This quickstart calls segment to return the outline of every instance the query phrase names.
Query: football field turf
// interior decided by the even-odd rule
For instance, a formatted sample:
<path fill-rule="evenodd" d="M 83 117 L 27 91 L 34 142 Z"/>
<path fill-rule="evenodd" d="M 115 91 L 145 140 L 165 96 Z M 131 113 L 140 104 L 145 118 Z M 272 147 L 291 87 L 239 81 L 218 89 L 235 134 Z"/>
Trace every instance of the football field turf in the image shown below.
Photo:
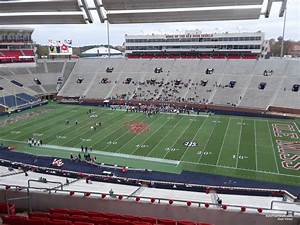
<path fill-rule="evenodd" d="M 72 105 L 64 105 L 52 103 L 47 105 L 12 115 L 11 117 L 4 116 L 0 118 L 1 127 L 0 132 L 0 143 L 13 146 L 19 151 L 33 154 L 69 158 L 71 153 L 76 155 L 81 152 L 80 145 L 92 147 L 91 155 L 97 157 L 97 161 L 106 163 L 175 173 L 179 173 L 183 170 L 215 174 L 296 185 L 300 185 L 300 149 L 300 120 L 286 119 L 273 119 L 201 114 L 197 115 L 189 115 L 161 114 L 149 117 L 142 113 L 128 112 L 120 110 L 113 111 L 109 109 L 95 107 Z M 32 137 L 43 140 L 43 147 L 28 147 L 27 140 Z M 88 109 L 92 109 L 93 113 L 88 113 Z M 98 128 L 95 123 L 102 123 Z M 78 125 L 74 124 L 77 119 Z M 65 124 L 68 119 L 69 124 Z"/>

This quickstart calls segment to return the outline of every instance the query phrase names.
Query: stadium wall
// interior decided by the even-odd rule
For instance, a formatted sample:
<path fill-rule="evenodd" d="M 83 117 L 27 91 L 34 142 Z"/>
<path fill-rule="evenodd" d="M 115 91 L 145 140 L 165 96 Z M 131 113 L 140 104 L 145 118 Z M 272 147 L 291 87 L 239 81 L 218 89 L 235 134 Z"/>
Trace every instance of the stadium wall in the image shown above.
<path fill-rule="evenodd" d="M 280 107 L 270 106 L 268 109 L 269 111 L 277 113 L 287 113 L 291 114 L 300 115 L 300 109 L 296 109 L 288 108 Z"/>
<path fill-rule="evenodd" d="M 195 110 L 201 112 L 210 112 L 218 114 L 227 115 L 248 116 L 257 117 L 280 118 L 289 118 L 289 116 L 281 114 L 273 114 L 266 110 L 250 108 L 236 107 L 231 107 L 215 105 L 199 104 L 195 103 L 179 102 L 166 102 L 152 101 L 128 100 L 130 101 L 122 100 L 110 100 L 109 105 L 120 105 L 139 106 L 140 104 L 145 105 L 154 105 L 158 106 L 169 105 L 180 108 L 185 109 Z M 108 104 L 103 101 L 105 100 L 89 99 L 84 99 L 80 101 L 80 104 L 85 105 L 93 105 L 95 106 Z M 300 109 L 298 113 L 300 115 Z"/>
<path fill-rule="evenodd" d="M 97 198 L 93 197 L 73 196 L 58 193 L 54 194 L 45 193 L 41 193 L 41 191 L 31 192 L 28 194 L 25 192 L 0 190 L 0 201 L 5 202 L 8 198 L 18 198 L 18 201 L 10 201 L 10 203 L 16 204 L 17 209 L 22 209 L 26 210 L 29 206 L 34 211 L 45 211 L 51 208 L 63 208 L 84 210 L 129 215 L 178 220 L 200 221 L 217 225 L 229 225 L 236 224 L 251 225 L 255 224 L 274 225 L 298 225 L 298 219 L 290 220 L 279 220 L 275 217 L 267 217 L 264 215 L 256 212 L 250 213 L 237 211 L 236 212 L 220 209 L 211 209 L 182 206 L 178 206 L 166 204 L 156 204 L 130 201 L 117 199 L 113 200 Z M 31 200 L 30 202 L 23 197 L 28 196 Z"/>

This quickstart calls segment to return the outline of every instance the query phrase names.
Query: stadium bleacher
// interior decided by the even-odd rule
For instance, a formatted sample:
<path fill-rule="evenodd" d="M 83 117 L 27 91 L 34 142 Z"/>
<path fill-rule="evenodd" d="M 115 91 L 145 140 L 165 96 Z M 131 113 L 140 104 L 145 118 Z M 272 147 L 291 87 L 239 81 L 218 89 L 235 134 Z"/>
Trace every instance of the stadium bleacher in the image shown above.
<path fill-rule="evenodd" d="M 299 96 L 298 92 L 292 92 L 292 85 L 299 83 L 299 76 L 300 64 L 298 60 L 279 59 L 257 60 L 200 60 L 198 61 L 186 59 L 167 60 L 161 59 L 148 60 L 104 59 L 100 60 L 96 59 L 81 59 L 76 64 L 69 78 L 61 90 L 58 95 L 64 97 L 79 97 L 85 99 L 114 99 L 137 100 L 153 100 L 175 102 L 188 102 L 231 106 L 234 107 L 239 106 L 244 107 L 266 109 L 270 106 L 289 107 L 294 108 L 294 103 Z M 259 84 L 263 82 L 266 83 L 265 88 L 260 90 L 258 88 Z M 155 68 L 161 68 L 163 72 L 159 73 L 153 72 Z M 206 75 L 205 70 L 213 68 L 213 72 Z M 111 73 L 105 72 L 108 67 L 114 68 Z M 269 76 L 264 76 L 264 71 L 272 71 Z M 235 85 L 230 88 L 230 81 L 235 81 Z M 76 82 L 79 77 L 83 81 L 80 83 Z M 291 99 L 291 101 L 283 101 L 287 98 Z M 129 77 L 130 83 L 125 82 Z M 201 85 L 205 80 L 205 86 Z M 106 83 L 101 81 L 106 79 Z M 295 108 L 299 108 L 298 103 Z"/>
<path fill-rule="evenodd" d="M 25 67 L 20 65 L 13 67 L 6 67 L 0 68 L 0 81 L 6 82 L 8 79 L 14 86 L 6 84 L 6 95 L 24 92 L 30 95 L 45 94 L 50 94 L 57 93 L 58 83 L 58 78 L 63 77 L 63 81 L 67 79 L 72 71 L 75 64 L 75 61 L 52 61 L 48 62 L 44 61 L 38 61 L 34 67 Z M 18 86 L 17 89 L 13 87 Z"/>

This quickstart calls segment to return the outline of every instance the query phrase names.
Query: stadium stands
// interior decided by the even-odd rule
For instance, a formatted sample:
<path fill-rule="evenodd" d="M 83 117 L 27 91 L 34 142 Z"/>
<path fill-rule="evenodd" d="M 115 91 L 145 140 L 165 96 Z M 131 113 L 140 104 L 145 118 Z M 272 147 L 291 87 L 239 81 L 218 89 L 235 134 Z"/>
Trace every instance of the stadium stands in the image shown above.
<path fill-rule="evenodd" d="M 57 93 L 57 89 L 61 87 L 61 82 L 59 86 L 58 83 L 59 78 L 65 80 L 66 80 L 72 71 L 76 61 L 38 61 L 34 67 L 24 67 L 23 65 L 19 65 L 14 67 L 6 67 L 0 68 L 0 84 L 2 80 L 3 82 L 10 81 L 14 85 L 6 85 L 5 95 L 20 93 L 24 92 L 30 95 L 45 94 L 52 94 Z M 0 95 L 4 95 L 1 92 Z"/>
<path fill-rule="evenodd" d="M 293 91 L 293 85 L 299 83 L 299 76 L 300 64 L 298 60 L 277 59 L 261 60 L 200 60 L 178 59 L 171 60 L 157 59 L 150 60 L 144 59 L 135 60 L 117 59 L 80 59 L 64 86 L 60 91 L 58 95 L 62 97 L 77 97 L 83 99 L 110 99 L 143 100 L 195 103 L 221 105 L 236 107 L 238 106 L 252 108 L 266 109 L 271 106 L 298 108 L 300 103 L 295 103 L 300 93 Z M 161 73 L 155 73 L 155 68 L 161 68 Z M 258 88 L 261 83 L 265 83 L 263 90 Z M 109 67 L 114 69 L 110 72 L 105 71 Z M 206 73 L 207 69 L 211 69 L 211 73 Z M 80 78 L 82 82 L 78 84 L 77 79 Z M 289 98 L 288 102 L 283 100 Z"/>
<path fill-rule="evenodd" d="M 4 223 L 10 225 L 15 225 L 19 224 L 30 225 L 36 224 L 43 225 L 157 225 L 155 224 L 162 225 L 210 225 L 212 224 L 189 222 L 191 221 L 179 221 L 168 219 L 160 219 L 149 217 L 142 217 L 126 215 L 121 215 L 108 213 L 96 212 L 92 212 L 80 210 L 62 209 L 57 208 L 53 209 L 50 209 L 49 212 L 33 212 L 28 215 L 30 216 L 15 216 L 17 215 L 3 216 L 2 218 Z"/>
<path fill-rule="evenodd" d="M 21 63 L 30 62 L 34 62 L 34 54 L 33 50 L 0 50 L 0 64 L 3 63 Z"/>

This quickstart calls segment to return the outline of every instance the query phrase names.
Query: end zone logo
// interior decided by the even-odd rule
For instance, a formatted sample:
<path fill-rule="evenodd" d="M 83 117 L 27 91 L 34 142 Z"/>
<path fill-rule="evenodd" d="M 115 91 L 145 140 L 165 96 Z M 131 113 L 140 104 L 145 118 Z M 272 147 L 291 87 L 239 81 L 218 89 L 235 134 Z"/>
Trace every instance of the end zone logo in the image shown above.
<path fill-rule="evenodd" d="M 197 143 L 192 141 L 188 141 L 184 142 L 184 145 L 187 147 L 196 147 L 197 145 Z"/>

